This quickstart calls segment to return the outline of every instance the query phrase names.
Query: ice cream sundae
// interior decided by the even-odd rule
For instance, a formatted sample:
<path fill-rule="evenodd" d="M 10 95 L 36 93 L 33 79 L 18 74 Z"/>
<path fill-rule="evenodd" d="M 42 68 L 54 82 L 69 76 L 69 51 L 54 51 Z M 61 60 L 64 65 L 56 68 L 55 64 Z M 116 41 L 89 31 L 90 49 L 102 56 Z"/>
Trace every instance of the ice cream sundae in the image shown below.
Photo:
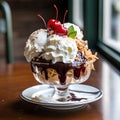
<path fill-rule="evenodd" d="M 33 32 L 29 37 L 26 43 L 24 54 L 26 58 L 27 61 L 30 62 L 32 71 L 37 81 L 41 83 L 46 83 L 58 85 L 67 85 L 71 83 L 80 83 L 88 79 L 89 76 L 92 69 L 94 69 L 93 65 L 97 58 L 97 53 L 93 54 L 92 53 L 90 49 L 88 48 L 88 44 L 86 40 L 83 40 L 83 34 L 79 27 L 77 25 L 70 23 L 64 23 L 66 22 L 61 23 L 58 19 L 58 17 L 55 18 L 57 19 L 50 19 L 46 24 L 42 17 L 39 15 L 40 18 L 44 21 L 46 28 L 44 29 L 39 29 Z M 55 16 L 58 16 L 58 11 L 56 6 L 54 5 L 55 9 L 56 7 L 57 15 Z"/>

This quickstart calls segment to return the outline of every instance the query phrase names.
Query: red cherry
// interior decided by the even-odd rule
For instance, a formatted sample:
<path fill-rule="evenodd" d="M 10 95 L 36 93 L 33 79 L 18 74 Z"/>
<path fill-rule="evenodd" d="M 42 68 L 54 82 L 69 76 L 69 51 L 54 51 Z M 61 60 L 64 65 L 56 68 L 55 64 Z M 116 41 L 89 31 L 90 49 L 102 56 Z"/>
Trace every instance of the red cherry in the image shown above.
<path fill-rule="evenodd" d="M 68 33 L 67 28 L 64 27 L 58 19 L 57 21 L 58 17 L 58 9 L 56 5 L 54 5 L 54 6 L 56 10 L 56 19 L 50 19 L 47 24 L 48 29 L 53 30 L 56 34 L 61 35 L 67 35 L 67 31 Z M 67 12 L 67 9 L 64 15 L 63 23 L 64 23 Z"/>
<path fill-rule="evenodd" d="M 50 19 L 48 22 L 47 27 L 48 25 L 48 29 L 50 29 L 54 30 L 56 28 L 54 27 L 58 25 L 61 24 L 60 21 L 59 21 L 55 19 Z"/>
<path fill-rule="evenodd" d="M 57 25 L 55 28 L 55 30 L 56 34 L 61 35 L 67 35 L 67 27 L 66 29 L 63 25 L 59 24 L 61 25 Z"/>

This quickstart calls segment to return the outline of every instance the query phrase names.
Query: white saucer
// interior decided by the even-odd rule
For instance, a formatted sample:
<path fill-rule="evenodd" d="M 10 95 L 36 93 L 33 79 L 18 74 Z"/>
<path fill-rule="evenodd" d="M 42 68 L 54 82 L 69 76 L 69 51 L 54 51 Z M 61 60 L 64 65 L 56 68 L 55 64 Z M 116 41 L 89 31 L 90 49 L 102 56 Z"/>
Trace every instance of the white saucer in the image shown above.
<path fill-rule="evenodd" d="M 57 101 L 53 99 L 51 99 L 51 97 L 54 93 L 54 88 L 49 85 L 39 85 L 33 86 L 28 88 L 23 91 L 22 91 L 21 95 L 22 99 L 31 103 L 37 104 L 50 109 L 61 110 L 68 110 L 73 109 L 80 108 L 89 103 L 90 103 L 94 102 L 98 100 L 102 97 L 102 93 L 99 89 L 88 85 L 78 84 L 73 84 L 69 86 L 69 90 L 72 95 L 73 93 L 75 97 L 76 96 L 77 99 L 69 101 L 63 102 Z"/>

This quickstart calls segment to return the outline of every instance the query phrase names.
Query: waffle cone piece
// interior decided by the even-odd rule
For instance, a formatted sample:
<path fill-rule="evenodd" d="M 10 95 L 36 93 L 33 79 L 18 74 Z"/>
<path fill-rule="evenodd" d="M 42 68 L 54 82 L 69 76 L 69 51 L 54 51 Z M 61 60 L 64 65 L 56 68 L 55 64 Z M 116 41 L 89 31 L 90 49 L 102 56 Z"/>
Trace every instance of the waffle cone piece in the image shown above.
<path fill-rule="evenodd" d="M 58 84 L 59 84 L 60 81 L 58 76 L 59 76 L 57 72 L 55 72 L 57 71 L 51 68 L 48 68 L 45 74 L 45 71 L 39 72 L 36 74 L 33 75 L 36 76 L 39 80 L 37 81 L 44 81 L 44 83 Z M 66 74 L 66 83 L 70 83 L 72 81 L 73 77 L 73 70 L 72 69 L 68 70 L 68 72 Z M 47 74 L 47 78 L 46 80 L 46 76 Z"/>
<path fill-rule="evenodd" d="M 46 81 L 47 83 L 47 81 L 51 83 L 53 83 L 58 80 L 58 74 L 54 69 L 50 68 L 48 68 L 46 72 L 46 73 L 45 75 L 45 71 L 40 72 L 39 74 L 39 78 L 42 80 Z M 46 80 L 46 76 L 47 74 L 47 78 Z"/>

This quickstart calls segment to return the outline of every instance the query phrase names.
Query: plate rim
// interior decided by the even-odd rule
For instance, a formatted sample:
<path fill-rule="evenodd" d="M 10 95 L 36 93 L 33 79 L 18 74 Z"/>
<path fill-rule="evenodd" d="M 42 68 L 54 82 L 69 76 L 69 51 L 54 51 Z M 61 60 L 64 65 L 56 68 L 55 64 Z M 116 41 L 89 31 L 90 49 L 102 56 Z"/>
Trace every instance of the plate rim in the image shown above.
<path fill-rule="evenodd" d="M 48 102 L 50 103 L 46 102 L 40 101 L 39 102 L 31 100 L 33 99 L 31 97 L 31 99 L 23 95 L 25 91 L 28 91 L 28 89 L 37 88 L 35 87 L 45 86 L 45 85 L 49 87 L 51 85 L 45 84 L 41 84 L 37 85 L 31 86 L 25 89 L 21 92 L 20 97 L 24 100 L 30 103 L 31 103 L 43 106 L 44 107 L 53 109 L 52 108 L 50 107 L 56 107 L 56 108 L 53 108 L 56 109 L 61 110 L 64 106 L 64 108 L 67 107 L 71 107 L 72 108 L 73 107 L 77 107 L 77 108 L 83 105 L 91 103 L 96 101 L 100 99 L 100 97 L 101 99 L 103 95 L 103 91 L 98 88 L 94 87 L 90 85 L 80 84 L 75 84 L 77 85 L 91 87 L 97 89 L 99 92 L 99 96 L 97 98 L 93 99 L 86 101 L 88 100 L 84 101 L 70 102 L 64 103 L 66 102 L 58 102 L 54 104 L 55 103 Z M 57 108 L 58 107 L 60 107 L 60 109 Z M 69 109 L 71 108 L 69 108 L 67 108 Z"/>

